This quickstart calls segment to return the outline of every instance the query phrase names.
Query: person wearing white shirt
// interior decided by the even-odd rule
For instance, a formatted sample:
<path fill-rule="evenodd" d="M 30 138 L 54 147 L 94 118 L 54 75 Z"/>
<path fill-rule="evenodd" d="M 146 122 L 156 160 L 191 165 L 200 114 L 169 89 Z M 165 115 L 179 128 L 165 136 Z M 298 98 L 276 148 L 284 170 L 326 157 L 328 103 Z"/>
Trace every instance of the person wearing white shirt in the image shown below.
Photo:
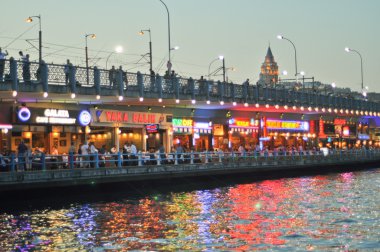
<path fill-rule="evenodd" d="M 132 165 L 137 165 L 136 158 L 137 160 L 137 149 L 135 145 L 134 146 L 133 141 L 130 146 L 130 151 L 131 155 L 130 159 L 132 159 Z"/>
<path fill-rule="evenodd" d="M 82 159 L 81 167 L 83 167 L 87 168 L 88 166 L 88 161 L 89 159 L 88 154 L 89 146 L 87 142 L 85 142 L 81 147 L 81 156 L 82 154 L 81 161 Z"/>

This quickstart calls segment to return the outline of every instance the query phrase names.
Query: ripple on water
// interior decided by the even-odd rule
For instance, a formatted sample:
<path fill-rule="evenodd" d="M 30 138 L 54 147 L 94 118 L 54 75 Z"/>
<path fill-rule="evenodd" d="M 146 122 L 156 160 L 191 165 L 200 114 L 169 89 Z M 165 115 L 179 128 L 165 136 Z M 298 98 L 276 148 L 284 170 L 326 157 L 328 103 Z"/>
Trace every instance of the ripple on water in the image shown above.
<path fill-rule="evenodd" d="M 375 250 L 380 248 L 380 200 L 379 194 L 380 169 L 367 171 L 259 181 L 218 188 L 174 193 L 156 194 L 121 198 L 117 201 L 103 201 L 92 204 L 69 204 L 62 208 L 50 206 L 43 210 L 17 211 L 0 214 L 0 248 L 6 251 L 18 250 L 41 250 L 50 251 L 59 250 L 116 251 L 120 250 L 139 251 L 144 250 L 185 251 L 242 251 L 259 250 L 282 251 L 316 251 Z"/>

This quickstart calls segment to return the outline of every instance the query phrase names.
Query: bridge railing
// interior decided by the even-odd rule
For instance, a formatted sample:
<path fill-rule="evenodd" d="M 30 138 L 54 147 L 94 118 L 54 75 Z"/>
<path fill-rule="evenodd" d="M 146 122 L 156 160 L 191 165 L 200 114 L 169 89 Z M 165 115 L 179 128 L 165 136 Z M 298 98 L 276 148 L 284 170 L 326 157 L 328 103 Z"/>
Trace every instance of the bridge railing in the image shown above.
<path fill-rule="evenodd" d="M 359 149 L 357 150 L 338 150 L 325 153 L 318 151 L 304 151 L 300 152 L 294 151 L 280 152 L 274 151 L 254 152 L 210 152 L 206 151 L 202 152 L 170 153 L 144 153 L 140 152 L 134 155 L 129 153 L 101 154 L 96 153 L 87 155 L 70 154 L 58 155 L 46 155 L 43 153 L 29 157 L 24 155 L 20 156 L 13 155 L 0 157 L 0 182 L 2 174 L 25 172 L 44 172 L 50 170 L 84 169 L 115 168 L 129 168 L 145 166 L 173 166 L 185 164 L 205 164 L 207 169 L 207 164 L 212 163 L 213 165 L 218 163 L 223 164 L 259 166 L 268 167 L 266 166 L 283 165 L 330 164 L 352 161 L 380 160 L 380 150 L 376 149 L 366 150 Z"/>
<path fill-rule="evenodd" d="M 280 84 L 272 86 L 250 85 L 246 89 L 243 84 L 223 83 L 207 80 L 194 80 L 194 94 L 189 84 L 189 79 L 177 77 L 162 77 L 162 90 L 164 94 L 171 94 L 175 93 L 177 82 L 179 86 L 179 95 L 192 95 L 196 96 L 197 100 L 204 100 L 206 95 L 214 100 L 232 101 L 276 105 L 304 106 L 331 108 L 337 109 L 349 110 L 352 115 L 351 110 L 358 110 L 370 112 L 380 112 L 380 104 L 376 102 L 367 101 L 361 97 L 350 96 L 350 95 L 344 97 L 336 93 L 327 93 L 315 92 L 315 90 L 299 88 L 292 88 Z M 16 75 L 17 83 L 29 83 L 37 85 L 41 83 L 40 73 L 40 64 L 36 62 L 30 62 L 26 64 L 20 61 L 16 61 Z M 48 85 L 63 85 L 67 84 L 67 73 L 65 73 L 65 65 L 53 64 L 47 64 Z M 74 72 L 76 84 L 83 87 L 90 88 L 94 88 L 95 82 L 94 77 L 95 68 L 76 67 Z M 127 91 L 124 95 L 129 96 L 128 89 L 135 90 L 140 85 L 137 77 L 139 73 L 126 72 L 123 78 L 124 86 Z M 141 74 L 142 78 L 143 92 L 157 93 L 157 76 Z M 100 88 L 116 88 L 116 84 L 112 84 L 110 78 L 110 70 L 102 69 L 98 69 L 100 77 Z M 5 65 L 4 76 L 6 81 L 11 80 L 10 67 L 10 60 L 6 60 Z M 88 73 L 88 84 L 87 81 L 87 71 Z"/>

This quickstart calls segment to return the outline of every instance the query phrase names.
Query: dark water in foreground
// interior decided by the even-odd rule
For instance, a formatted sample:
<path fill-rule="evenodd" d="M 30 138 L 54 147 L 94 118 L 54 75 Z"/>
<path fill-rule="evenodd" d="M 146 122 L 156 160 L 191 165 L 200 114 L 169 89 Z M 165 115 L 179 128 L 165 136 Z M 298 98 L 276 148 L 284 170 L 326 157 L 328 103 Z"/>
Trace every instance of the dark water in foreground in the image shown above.
<path fill-rule="evenodd" d="M 145 250 L 238 251 L 266 250 L 279 251 L 380 251 L 380 169 L 373 170 L 250 182 L 231 183 L 212 188 L 199 185 L 194 189 L 159 192 L 155 190 L 139 194 L 137 189 L 131 193 L 115 197 L 115 193 L 103 194 L 99 200 L 81 200 L 76 202 L 69 196 L 61 200 L 60 205 L 47 201 L 34 208 L 32 203 L 23 209 L 18 206 L 13 208 L 6 202 L 1 202 L 0 213 L 0 251 L 26 250 L 50 251 L 54 250 L 99 251 Z"/>

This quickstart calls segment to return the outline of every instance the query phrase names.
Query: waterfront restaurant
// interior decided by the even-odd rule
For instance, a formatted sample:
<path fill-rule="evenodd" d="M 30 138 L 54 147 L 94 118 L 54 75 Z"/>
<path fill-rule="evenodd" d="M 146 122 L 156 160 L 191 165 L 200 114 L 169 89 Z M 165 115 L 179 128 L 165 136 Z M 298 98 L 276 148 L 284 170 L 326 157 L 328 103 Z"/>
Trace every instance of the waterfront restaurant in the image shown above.
<path fill-rule="evenodd" d="M 57 147 L 58 153 L 67 153 L 72 142 L 74 143 L 76 148 L 79 148 L 79 143 L 85 141 L 85 129 L 91 121 L 91 116 L 88 110 L 72 110 L 47 107 L 49 108 L 41 108 L 22 106 L 16 107 L 13 119 L 13 126 L 11 136 L 11 150 L 17 150 L 18 145 L 22 141 L 34 150 L 37 148 L 42 151 L 47 153 L 51 153 L 53 147 Z"/>
<path fill-rule="evenodd" d="M 263 131 L 266 132 L 264 136 L 268 139 L 263 145 L 271 149 L 277 148 L 281 146 L 286 147 L 292 147 L 299 148 L 301 145 L 304 149 L 307 142 L 310 141 L 310 144 L 313 144 L 313 142 L 316 137 L 314 130 L 314 125 L 311 129 L 310 122 L 306 121 L 291 121 L 275 119 L 266 119 L 262 121 Z"/>
<path fill-rule="evenodd" d="M 93 119 L 90 125 L 90 138 L 96 141 L 98 147 L 105 144 L 108 149 L 115 145 L 119 148 L 123 147 L 125 143 L 134 143 L 138 150 L 148 150 L 153 149 L 157 150 L 160 144 L 162 144 L 167 152 L 172 145 L 171 131 L 172 123 L 172 115 L 170 114 L 119 110 L 101 109 L 91 109 L 91 114 Z"/>
<path fill-rule="evenodd" d="M 241 144 L 248 150 L 255 147 L 258 143 L 259 121 L 253 118 L 232 118 L 228 120 L 229 143 L 229 147 L 236 151 Z"/>
<path fill-rule="evenodd" d="M 193 126 L 194 122 L 193 119 L 189 118 L 173 118 L 173 141 L 174 145 L 175 145 L 179 144 L 188 149 L 189 149 L 194 146 L 193 141 Z"/>

